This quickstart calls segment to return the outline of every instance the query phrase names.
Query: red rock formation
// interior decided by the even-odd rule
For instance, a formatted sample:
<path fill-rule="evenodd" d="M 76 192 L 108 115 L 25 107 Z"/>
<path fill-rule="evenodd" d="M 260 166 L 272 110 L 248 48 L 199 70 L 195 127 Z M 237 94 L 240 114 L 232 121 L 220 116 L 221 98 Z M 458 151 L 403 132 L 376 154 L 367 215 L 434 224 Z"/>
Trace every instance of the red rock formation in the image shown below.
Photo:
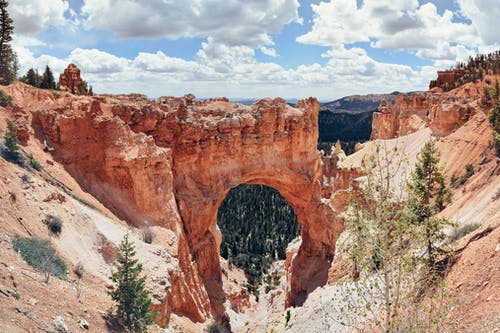
<path fill-rule="evenodd" d="M 455 69 L 451 70 L 439 71 L 437 72 L 438 76 L 436 80 L 431 80 L 429 85 L 429 89 L 431 89 L 435 87 L 443 87 L 447 84 L 454 82 L 459 79 L 465 74 L 465 70 L 461 69 Z"/>
<path fill-rule="evenodd" d="M 276 188 L 295 210 L 302 231 L 300 248 L 288 264 L 289 290 L 287 296 L 287 305 L 300 305 L 311 291 L 327 282 L 328 272 L 334 254 L 336 238 L 344 227 L 335 209 L 342 205 L 342 200 L 335 200 L 338 192 L 325 189 L 334 185 L 345 190 L 349 182 L 349 173 L 339 172 L 336 165 L 337 155 L 322 158 L 317 150 L 319 102 L 312 98 L 298 102 L 297 108 L 292 108 L 282 99 L 266 99 L 256 102 L 250 107 L 238 104 L 232 105 L 225 98 L 199 102 L 191 95 L 180 98 L 163 98 L 155 103 L 140 95 L 87 97 L 64 94 L 56 100 L 25 91 L 28 96 L 38 99 L 37 103 L 20 97 L 19 90 L 28 89 L 25 85 L 17 84 L 9 87 L 15 105 L 30 111 L 39 141 L 47 140 L 54 149 L 53 154 L 79 182 L 85 188 L 119 216 L 139 227 L 145 222 L 173 230 L 178 239 L 177 257 L 181 271 L 172 275 L 165 301 L 154 306 L 160 311 L 160 324 L 165 326 L 171 312 L 187 316 L 196 321 L 203 321 L 211 315 L 223 322 L 228 319 L 223 304 L 227 296 L 223 292 L 219 256 L 221 237 L 216 225 L 217 210 L 230 189 L 241 184 L 263 184 Z"/>
<path fill-rule="evenodd" d="M 73 93 L 77 91 L 78 87 L 83 81 L 80 75 L 80 69 L 74 64 L 69 64 L 67 68 L 60 74 L 59 81 L 59 89 L 61 90 L 68 91 Z"/>
<path fill-rule="evenodd" d="M 471 99 L 461 97 L 450 94 L 433 93 L 425 92 L 427 93 L 401 94 L 396 97 L 396 102 L 392 104 L 382 101 L 373 116 L 371 139 L 390 139 L 411 133 L 425 126 L 430 127 L 434 135 L 441 136 L 447 135 L 455 129 L 468 118 L 468 109 L 467 104 Z"/>

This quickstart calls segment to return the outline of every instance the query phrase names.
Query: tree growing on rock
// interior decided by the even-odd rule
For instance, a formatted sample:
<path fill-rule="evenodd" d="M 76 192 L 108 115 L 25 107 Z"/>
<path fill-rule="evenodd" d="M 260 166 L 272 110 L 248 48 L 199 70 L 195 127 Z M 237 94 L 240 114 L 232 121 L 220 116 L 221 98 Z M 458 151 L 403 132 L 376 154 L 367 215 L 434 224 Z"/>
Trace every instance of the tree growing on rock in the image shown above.
<path fill-rule="evenodd" d="M 111 279 L 115 285 L 115 289 L 110 294 L 112 299 L 117 303 L 116 310 L 111 316 L 117 319 L 127 332 L 145 332 L 148 325 L 154 324 L 154 319 L 156 312 L 150 310 L 151 302 L 148 292 L 145 288 L 145 277 L 140 275 L 142 271 L 142 265 L 134 257 L 136 253 L 134 245 L 128 240 L 128 233 L 121 242 L 117 260 L 114 264 L 116 268 L 116 272 L 112 274 Z"/>
<path fill-rule="evenodd" d="M 346 243 L 339 246 L 344 247 L 353 265 L 352 274 L 353 281 L 345 281 L 337 284 L 329 311 L 333 316 L 325 319 L 328 326 L 330 318 L 339 326 L 349 327 L 359 332 L 440 332 L 448 309 L 447 296 L 438 285 L 424 302 L 421 297 L 415 297 L 426 292 L 421 288 L 429 285 L 420 282 L 427 278 L 426 269 L 419 256 L 422 251 L 422 244 L 419 237 L 422 227 L 412 221 L 405 193 L 405 181 L 407 162 L 399 147 L 390 149 L 383 144 L 377 147 L 375 155 L 363 160 L 364 177 L 360 179 L 359 188 L 353 190 L 350 205 L 346 213 Z M 403 178 L 401 182 L 397 180 Z"/>
<path fill-rule="evenodd" d="M 415 165 L 415 169 L 411 175 L 410 180 L 407 187 L 409 196 L 408 204 L 411 223 L 415 224 L 421 231 L 419 234 L 421 235 L 426 251 L 427 270 L 431 277 L 436 276 L 437 270 L 436 264 L 439 256 L 446 252 L 443 242 L 446 236 L 443 231 L 444 227 L 451 224 L 445 219 L 434 216 L 444 208 L 452 193 L 445 184 L 446 179 L 443 173 L 443 168 L 439 165 L 440 161 L 440 155 L 434 141 L 430 140 L 424 146 L 420 152 Z"/>
<path fill-rule="evenodd" d="M 7 131 L 5 135 L 4 136 L 5 147 L 5 151 L 9 158 L 14 161 L 18 161 L 20 157 L 20 153 L 19 152 L 20 148 L 18 144 L 17 130 L 13 122 L 9 121 L 7 127 Z"/>
<path fill-rule="evenodd" d="M 489 121 L 492 127 L 493 131 L 493 145 L 496 152 L 497 157 L 500 157 L 500 102 L 497 102 L 495 107 L 490 111 L 489 117 Z"/>

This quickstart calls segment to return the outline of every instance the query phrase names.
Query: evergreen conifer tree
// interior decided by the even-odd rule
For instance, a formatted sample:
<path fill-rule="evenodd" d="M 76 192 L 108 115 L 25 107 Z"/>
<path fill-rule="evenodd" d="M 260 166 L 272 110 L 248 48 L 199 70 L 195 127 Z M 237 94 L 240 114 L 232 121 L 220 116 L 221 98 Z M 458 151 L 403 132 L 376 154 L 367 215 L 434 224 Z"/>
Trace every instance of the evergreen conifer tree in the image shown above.
<path fill-rule="evenodd" d="M 408 185 L 409 198 L 408 203 L 411 221 L 418 226 L 421 230 L 422 239 L 427 252 L 426 257 L 428 273 L 432 276 L 435 276 L 436 270 L 436 265 L 438 257 L 444 250 L 442 243 L 445 237 L 443 230 L 445 226 L 450 224 L 447 220 L 433 216 L 443 209 L 451 194 L 450 190 L 445 186 L 445 177 L 439 164 L 440 160 L 440 155 L 434 141 L 430 140 L 425 144 L 417 158 L 414 171 L 411 175 Z"/>
<path fill-rule="evenodd" d="M 47 64 L 46 67 L 41 79 L 40 86 L 40 88 L 45 89 L 55 89 L 56 85 L 53 74 L 49 66 Z"/>
<path fill-rule="evenodd" d="M 34 70 L 36 69 L 30 68 L 27 72 L 27 73 L 19 80 L 27 84 L 31 85 L 35 87 L 40 87 L 40 84 L 42 79 L 38 73 L 39 72 Z"/>
<path fill-rule="evenodd" d="M 8 1 L 4 0 L 0 0 L 0 84 L 7 85 L 14 81 L 16 76 L 17 64 L 16 53 L 12 49 L 11 45 L 9 44 L 13 39 L 12 35 L 14 30 L 13 21 L 10 17 L 7 10 L 8 5 Z"/>
<path fill-rule="evenodd" d="M 8 124 L 8 128 L 6 133 L 4 137 L 5 142 L 6 152 L 12 160 L 17 161 L 19 158 L 19 147 L 18 142 L 17 131 L 15 125 L 11 122 L 9 120 Z"/>
<path fill-rule="evenodd" d="M 155 312 L 150 311 L 151 301 L 148 293 L 145 287 L 145 277 L 140 275 L 143 266 L 134 257 L 136 252 L 134 245 L 128 240 L 128 233 L 121 242 L 117 260 L 114 265 L 118 270 L 112 274 L 111 278 L 115 285 L 115 289 L 110 294 L 112 298 L 117 304 L 116 313 L 112 314 L 113 317 L 119 319 L 127 332 L 145 332 L 148 325 L 154 324 Z"/>
<path fill-rule="evenodd" d="M 490 111 L 489 118 L 490 123 L 493 129 L 493 145 L 496 152 L 497 157 L 500 157 L 500 102 L 497 102 L 495 107 Z"/>

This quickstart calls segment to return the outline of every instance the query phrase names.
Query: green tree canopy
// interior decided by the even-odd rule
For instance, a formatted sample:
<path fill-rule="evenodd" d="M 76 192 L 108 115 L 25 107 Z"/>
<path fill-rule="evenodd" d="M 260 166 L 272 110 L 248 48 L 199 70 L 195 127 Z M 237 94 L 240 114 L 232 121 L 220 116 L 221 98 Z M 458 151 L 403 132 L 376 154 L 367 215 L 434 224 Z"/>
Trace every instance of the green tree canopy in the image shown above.
<path fill-rule="evenodd" d="M 30 68 L 24 76 L 20 78 L 20 82 L 21 81 L 27 84 L 31 85 L 35 87 L 39 87 L 42 80 L 42 78 L 38 73 L 38 71 L 33 68 Z"/>
<path fill-rule="evenodd" d="M 54 78 L 54 76 L 49 66 L 47 64 L 44 72 L 41 78 L 40 86 L 39 87 L 43 89 L 54 89 L 56 88 L 56 84 Z"/>
<path fill-rule="evenodd" d="M 434 141 L 430 140 L 425 144 L 417 158 L 414 171 L 411 176 L 407 186 L 409 197 L 408 203 L 411 221 L 422 229 L 421 233 L 427 252 L 427 265 L 430 274 L 435 274 L 437 258 L 444 251 L 442 242 L 446 236 L 443 232 L 443 228 L 450 223 L 444 219 L 433 216 L 446 207 L 445 204 L 449 199 L 452 194 L 445 184 L 445 177 L 442 170 L 443 168 L 439 165 L 440 159 L 440 155 Z"/>
<path fill-rule="evenodd" d="M 16 161 L 18 160 L 20 156 L 19 151 L 17 132 L 15 125 L 10 121 L 9 120 L 7 131 L 4 137 L 5 144 L 7 155 L 8 153 L 9 157 Z"/>
<path fill-rule="evenodd" d="M 127 332 L 145 332 L 148 325 L 153 324 L 156 313 L 149 310 L 152 304 L 145 286 L 145 277 L 140 275 L 142 270 L 142 265 L 134 257 L 136 253 L 134 245 L 128 240 L 128 233 L 121 242 L 117 260 L 114 264 L 117 270 L 112 274 L 111 279 L 115 285 L 115 289 L 110 294 L 112 298 L 117 304 L 116 311 L 112 316 L 121 321 Z"/>
<path fill-rule="evenodd" d="M 18 68 L 17 61 L 17 55 L 12 49 L 11 45 L 9 44 L 13 39 L 12 35 L 14 30 L 13 21 L 7 10 L 8 5 L 8 1 L 4 0 L 0 0 L 0 84 L 7 85 L 14 81 L 16 77 Z"/>

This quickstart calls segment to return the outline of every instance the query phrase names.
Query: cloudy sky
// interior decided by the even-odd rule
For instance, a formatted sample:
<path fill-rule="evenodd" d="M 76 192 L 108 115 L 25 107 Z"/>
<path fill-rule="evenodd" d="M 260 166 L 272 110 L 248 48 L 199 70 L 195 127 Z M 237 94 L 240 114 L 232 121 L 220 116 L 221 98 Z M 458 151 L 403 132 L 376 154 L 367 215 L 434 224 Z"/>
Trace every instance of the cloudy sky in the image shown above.
<path fill-rule="evenodd" d="M 71 61 L 79 66 L 84 77 L 98 93 L 119 93 L 140 92 L 152 97 L 193 93 L 199 98 L 221 96 L 244 98 L 275 96 L 298 98 L 313 96 L 325 101 L 352 94 L 377 93 L 426 89 L 429 80 L 436 76 L 436 70 L 446 68 L 479 52 L 488 52 L 500 48 L 499 20 L 500 16 L 500 0 L 328 0 L 323 2 L 312 0 L 10 0 L 8 9 L 15 23 L 15 39 L 13 43 L 20 59 L 22 75 L 32 66 L 42 71 L 47 63 L 58 75 Z"/>

